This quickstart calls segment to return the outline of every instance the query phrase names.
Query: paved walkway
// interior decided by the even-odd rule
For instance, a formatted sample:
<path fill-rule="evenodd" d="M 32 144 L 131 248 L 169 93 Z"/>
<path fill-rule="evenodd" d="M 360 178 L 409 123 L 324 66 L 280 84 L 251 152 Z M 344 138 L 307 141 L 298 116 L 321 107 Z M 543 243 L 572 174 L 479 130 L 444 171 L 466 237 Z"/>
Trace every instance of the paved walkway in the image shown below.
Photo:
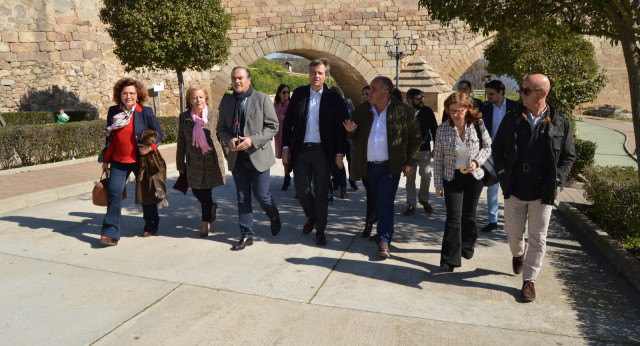
<path fill-rule="evenodd" d="M 623 145 L 626 146 L 628 152 L 633 154 L 636 150 L 635 137 L 634 131 L 632 123 L 613 119 L 589 116 L 585 115 L 581 115 L 576 117 L 583 122 L 603 127 L 607 129 L 613 130 L 621 134 L 627 138 L 625 142 L 623 138 Z M 599 137 L 598 134 L 590 135 L 596 139 L 606 139 L 608 135 L 601 134 Z M 578 122 L 578 126 L 580 129 L 580 125 Z"/>
<path fill-rule="evenodd" d="M 0 206 L 8 210 L 0 213 L 0 334 L 4 344 L 19 345 L 42 344 L 222 344 L 349 345 L 372 344 L 537 344 L 640 343 L 640 295 L 599 252 L 554 210 L 550 228 L 545 263 L 536 285 L 538 299 L 529 305 L 517 302 L 522 278 L 511 273 L 511 256 L 502 230 L 479 236 L 475 257 L 453 273 L 439 273 L 439 254 L 445 215 L 443 199 L 432 197 L 435 212 L 429 216 L 420 210 L 413 216 L 404 218 L 404 178 L 401 182 L 396 201 L 395 236 L 389 260 L 379 261 L 374 243 L 360 237 L 365 204 L 364 188 L 350 192 L 347 200 L 337 199 L 330 208 L 327 248 L 316 247 L 312 235 L 302 235 L 303 213 L 292 191 L 280 192 L 283 172 L 280 161 L 273 167 L 271 188 L 282 215 L 283 229 L 277 237 L 270 236 L 268 220 L 255 202 L 256 244 L 238 253 L 228 250 L 239 236 L 234 184 L 228 172 L 226 185 L 213 190 L 220 209 L 211 234 L 206 240 L 198 237 L 200 211 L 194 196 L 171 192 L 169 207 L 160 211 L 161 223 L 158 237 L 140 238 L 142 228 L 141 209 L 128 197 L 123 208 L 123 238 L 118 246 L 104 249 L 98 241 L 105 208 L 92 205 L 89 191 L 101 170 L 95 160 L 74 162 L 33 168 L 26 172 L 0 175 Z M 169 187 L 176 179 L 173 147 L 160 147 L 169 165 Z M 486 199 L 481 195 L 477 222 L 486 223 Z M 566 189 L 562 194 L 570 197 L 580 190 Z M 90 189 L 84 192 L 76 190 L 86 184 Z M 16 207 L 20 199 L 27 205 Z"/>

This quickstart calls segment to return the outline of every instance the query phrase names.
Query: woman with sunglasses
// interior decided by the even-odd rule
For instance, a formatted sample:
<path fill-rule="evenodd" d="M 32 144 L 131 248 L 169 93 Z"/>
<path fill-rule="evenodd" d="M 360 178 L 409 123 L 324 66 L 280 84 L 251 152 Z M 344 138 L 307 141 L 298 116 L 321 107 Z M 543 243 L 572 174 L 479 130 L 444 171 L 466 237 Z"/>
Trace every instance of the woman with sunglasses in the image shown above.
<path fill-rule="evenodd" d="M 121 235 L 121 220 L 122 196 L 126 181 L 131 172 L 138 176 L 138 163 L 142 156 L 157 150 L 157 145 L 162 141 L 162 131 L 156 118 L 151 108 L 142 106 L 148 97 L 146 89 L 142 83 L 131 78 L 122 78 L 116 82 L 113 88 L 113 101 L 117 104 L 109 108 L 107 116 L 107 126 L 104 131 L 106 135 L 106 144 L 98 159 L 102 164 L 102 170 L 109 174 L 107 210 L 102 226 L 100 242 L 105 245 L 113 246 L 117 245 Z M 143 205 L 143 217 L 145 224 L 142 236 L 147 237 L 157 234 L 159 220 L 157 203 Z M 137 143 L 143 133 L 147 129 L 158 131 L 155 144 L 149 145 Z"/>
<path fill-rule="evenodd" d="M 282 150 L 281 146 L 282 140 L 282 133 L 285 115 L 290 99 L 290 87 L 286 84 L 282 84 L 278 87 L 274 102 L 274 107 L 278 118 L 279 124 L 278 131 L 274 138 L 275 140 L 275 154 L 276 158 L 281 159 L 282 157 Z M 291 178 L 290 174 L 291 170 L 289 165 L 283 163 L 285 174 L 284 181 L 282 187 L 282 191 L 286 191 L 290 184 Z"/>
<path fill-rule="evenodd" d="M 461 256 L 468 260 L 473 257 L 475 244 L 477 237 L 476 212 L 477 205 L 483 186 L 482 179 L 485 173 L 480 167 L 491 156 L 491 138 L 481 119 L 481 115 L 469 94 L 462 92 L 456 92 L 448 97 L 444 103 L 445 109 L 450 116 L 449 120 L 443 122 L 438 128 L 435 142 L 433 166 L 435 174 L 434 184 L 437 196 L 445 198 L 446 212 L 447 213 L 441 252 L 440 268 L 445 272 L 452 272 L 454 268 L 461 266 Z"/>

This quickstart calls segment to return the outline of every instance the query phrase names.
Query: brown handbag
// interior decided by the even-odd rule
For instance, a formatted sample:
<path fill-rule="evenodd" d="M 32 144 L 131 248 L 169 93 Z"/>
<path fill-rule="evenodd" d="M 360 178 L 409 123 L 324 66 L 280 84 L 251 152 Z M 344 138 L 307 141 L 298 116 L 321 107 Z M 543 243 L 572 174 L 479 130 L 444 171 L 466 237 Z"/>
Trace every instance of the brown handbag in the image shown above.
<path fill-rule="evenodd" d="M 96 183 L 94 187 L 92 192 L 92 196 L 93 204 L 97 206 L 107 206 L 108 202 L 108 189 L 107 189 L 109 182 L 109 176 L 108 172 L 103 171 L 100 177 L 100 181 Z M 126 186 L 123 190 L 122 198 L 123 200 L 127 197 Z M 106 172 L 106 176 L 104 179 L 103 176 Z"/>

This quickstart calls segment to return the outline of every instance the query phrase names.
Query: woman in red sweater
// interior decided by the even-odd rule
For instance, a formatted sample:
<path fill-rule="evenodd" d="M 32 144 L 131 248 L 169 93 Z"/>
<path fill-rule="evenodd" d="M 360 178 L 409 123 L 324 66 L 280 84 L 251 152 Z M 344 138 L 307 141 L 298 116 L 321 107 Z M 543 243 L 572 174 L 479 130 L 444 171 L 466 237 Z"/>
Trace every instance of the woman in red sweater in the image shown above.
<path fill-rule="evenodd" d="M 107 245 L 117 245 L 121 235 L 121 220 L 122 194 L 128 177 L 131 172 L 138 175 L 138 162 L 141 156 L 157 150 L 157 145 L 162 141 L 162 132 L 157 119 L 151 108 L 141 106 L 147 99 L 147 91 L 142 83 L 131 78 L 123 78 L 116 82 L 113 89 L 113 100 L 117 104 L 109 108 L 107 118 L 107 126 L 104 131 L 106 135 L 106 145 L 99 157 L 98 161 L 102 163 L 102 169 L 109 174 L 107 211 L 102 226 L 100 243 Z M 159 218 L 156 203 L 148 205 L 143 205 L 143 217 L 145 224 L 142 236 L 147 237 L 157 234 Z M 138 144 L 139 138 L 146 129 L 151 129 L 159 132 L 155 144 L 150 145 Z"/>

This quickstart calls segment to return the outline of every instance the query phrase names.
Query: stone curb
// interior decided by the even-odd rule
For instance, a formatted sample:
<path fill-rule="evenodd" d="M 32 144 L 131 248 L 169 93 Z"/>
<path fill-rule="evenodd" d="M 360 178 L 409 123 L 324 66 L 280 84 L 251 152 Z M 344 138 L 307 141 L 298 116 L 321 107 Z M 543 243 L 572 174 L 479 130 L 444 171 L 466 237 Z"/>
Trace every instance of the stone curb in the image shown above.
<path fill-rule="evenodd" d="M 640 293 L 640 262 L 621 246 L 617 241 L 612 238 L 569 203 L 565 202 L 558 202 L 557 207 L 581 233 L 595 245 L 603 255 L 605 255 L 632 284 Z"/>

